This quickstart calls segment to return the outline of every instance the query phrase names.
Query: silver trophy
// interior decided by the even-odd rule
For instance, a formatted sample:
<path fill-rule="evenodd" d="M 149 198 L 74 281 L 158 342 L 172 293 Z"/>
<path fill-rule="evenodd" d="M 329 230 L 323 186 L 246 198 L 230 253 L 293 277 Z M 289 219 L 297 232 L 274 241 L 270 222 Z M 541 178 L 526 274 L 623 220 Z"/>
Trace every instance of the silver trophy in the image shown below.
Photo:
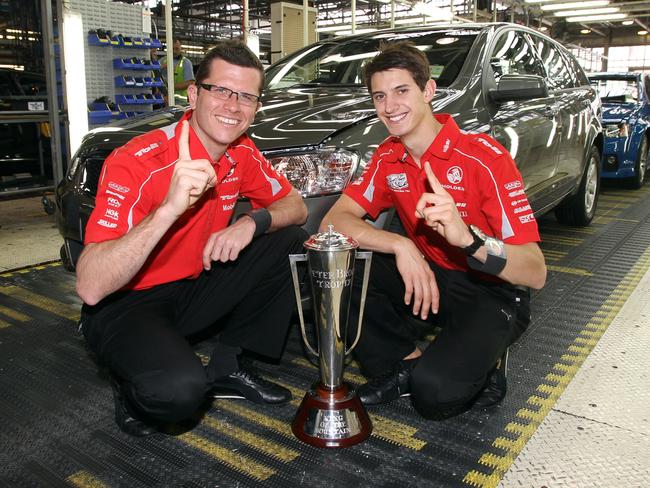
<path fill-rule="evenodd" d="M 361 326 L 370 270 L 372 252 L 357 252 L 358 243 L 348 236 L 335 232 L 330 224 L 328 232 L 313 235 L 303 244 L 308 253 L 289 255 L 303 340 L 308 350 L 319 358 L 320 381 L 307 391 L 292 423 L 292 431 L 302 441 L 318 447 L 347 447 L 363 441 L 372 433 L 372 425 L 366 411 L 355 392 L 342 380 L 346 356 L 356 347 L 361 333 Z M 318 351 L 312 347 L 307 336 L 301 301 L 300 287 L 296 262 L 307 261 L 313 301 L 314 318 L 317 329 Z M 365 259 L 365 263 L 360 302 L 360 309 L 356 337 L 351 347 L 346 350 L 347 325 L 355 263 L 356 259 Z"/>

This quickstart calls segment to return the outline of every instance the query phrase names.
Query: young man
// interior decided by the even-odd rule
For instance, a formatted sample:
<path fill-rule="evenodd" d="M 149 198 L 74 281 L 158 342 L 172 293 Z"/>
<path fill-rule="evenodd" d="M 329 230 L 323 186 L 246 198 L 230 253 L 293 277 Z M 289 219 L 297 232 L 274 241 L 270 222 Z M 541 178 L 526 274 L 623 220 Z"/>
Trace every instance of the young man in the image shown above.
<path fill-rule="evenodd" d="M 110 371 L 115 400 L 116 420 L 120 428 L 133 436 L 155 433 L 157 424 L 178 422 L 191 416 L 207 397 L 245 398 L 258 403 L 284 403 L 292 397 L 287 389 L 256 376 L 238 362 L 242 349 L 273 358 L 281 356 L 294 304 L 287 254 L 301 251 L 306 234 L 298 225 L 306 221 L 307 211 L 300 195 L 269 164 L 245 133 L 259 108 L 264 75 L 260 61 L 245 45 L 236 41 L 224 41 L 207 54 L 197 73 L 197 84 L 188 88 L 190 108 L 179 122 L 137 137 L 108 157 L 101 174 L 95 208 L 86 228 L 85 248 L 77 263 L 77 291 L 85 304 L 82 311 L 82 329 L 91 350 Z M 205 369 L 190 346 L 187 337 L 219 332 L 218 342 Z M 249 197 L 253 210 L 229 224 L 238 196 Z"/>
<path fill-rule="evenodd" d="M 183 54 L 180 40 L 176 39 L 173 43 L 173 54 L 174 70 L 173 68 L 174 77 L 173 81 L 174 85 L 174 102 L 169 104 L 184 105 L 188 104 L 188 87 L 195 83 L 195 77 L 192 62 Z M 167 78 L 167 57 L 163 57 L 161 61 L 161 73 L 163 78 Z"/>
<path fill-rule="evenodd" d="M 425 55 L 411 44 L 402 42 L 387 46 L 365 67 L 364 76 L 378 115 L 391 135 L 380 145 L 362 176 L 350 185 L 322 221 L 323 228 L 332 223 L 335 229 L 356 238 L 361 247 L 375 251 L 364 313 L 364 329 L 356 351 L 363 373 L 371 380 L 357 390 L 364 404 L 382 404 L 410 394 L 415 409 L 426 418 L 444 418 L 458 413 L 475 403 L 485 407 L 499 402 L 505 394 L 505 375 L 494 365 L 529 323 L 529 287 L 542 288 L 546 274 L 544 258 L 537 244 L 539 237 L 536 222 L 524 193 L 522 179 L 509 153 L 489 136 L 464 134 L 449 115 L 433 115 L 430 104 L 436 90 Z M 377 229 L 364 221 L 365 214 L 373 217 L 394 206 L 405 228 L 406 236 Z M 417 346 L 419 325 L 406 318 L 409 313 L 442 327 L 433 342 L 424 351 Z"/>

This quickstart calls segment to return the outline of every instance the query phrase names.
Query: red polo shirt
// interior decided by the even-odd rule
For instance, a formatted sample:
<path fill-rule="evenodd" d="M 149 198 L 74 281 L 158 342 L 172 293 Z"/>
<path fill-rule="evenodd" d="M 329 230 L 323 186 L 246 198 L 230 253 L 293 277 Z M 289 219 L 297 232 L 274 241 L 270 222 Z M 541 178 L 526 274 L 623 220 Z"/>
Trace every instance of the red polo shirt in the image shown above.
<path fill-rule="evenodd" d="M 217 185 L 207 191 L 200 200 L 180 217 L 161 240 L 143 267 L 125 289 L 142 289 L 181 279 L 197 277 L 203 268 L 202 254 L 209 235 L 228 226 L 239 196 L 248 197 L 254 208 L 266 207 L 289 193 L 292 187 L 286 179 L 275 171 L 247 136 L 243 135 L 230 145 L 219 161 L 213 161 L 190 126 L 189 139 L 190 153 L 193 159 L 206 159 L 213 164 L 217 177 Z M 95 207 L 86 227 L 85 243 L 95 243 L 120 238 L 161 205 L 167 193 L 178 156 L 178 139 L 182 124 L 175 123 L 139 136 L 114 151 L 105 161 L 99 181 Z M 180 121 L 189 119 L 192 113 L 190 109 Z"/>
<path fill-rule="evenodd" d="M 476 225 L 485 232 L 510 244 L 521 244 L 540 241 L 536 221 L 523 189 L 524 185 L 520 174 L 508 151 L 487 135 L 462 133 L 450 115 L 442 114 L 434 116 L 444 126 L 420 160 L 422 165 L 428 161 L 437 178 L 456 203 L 457 208 L 465 223 Z M 466 257 L 459 248 L 450 245 L 436 232 L 415 216 L 416 203 L 423 192 L 431 192 L 424 170 L 419 168 L 398 138 L 390 137 L 379 146 L 361 177 L 348 186 L 344 193 L 358 203 L 373 219 L 383 210 L 395 207 L 408 235 L 426 257 L 444 268 L 468 271 Z"/>

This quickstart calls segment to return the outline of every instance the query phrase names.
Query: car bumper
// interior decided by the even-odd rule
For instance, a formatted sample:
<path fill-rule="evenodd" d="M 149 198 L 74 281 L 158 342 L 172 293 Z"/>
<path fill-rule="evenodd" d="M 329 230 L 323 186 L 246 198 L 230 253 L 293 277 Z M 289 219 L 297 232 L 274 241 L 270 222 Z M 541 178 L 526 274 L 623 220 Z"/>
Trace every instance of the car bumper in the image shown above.
<path fill-rule="evenodd" d="M 601 161 L 601 178 L 614 179 L 619 179 L 634 177 L 634 169 L 636 162 L 636 155 L 631 154 L 630 139 L 623 137 L 610 137 L 605 139 Z"/>

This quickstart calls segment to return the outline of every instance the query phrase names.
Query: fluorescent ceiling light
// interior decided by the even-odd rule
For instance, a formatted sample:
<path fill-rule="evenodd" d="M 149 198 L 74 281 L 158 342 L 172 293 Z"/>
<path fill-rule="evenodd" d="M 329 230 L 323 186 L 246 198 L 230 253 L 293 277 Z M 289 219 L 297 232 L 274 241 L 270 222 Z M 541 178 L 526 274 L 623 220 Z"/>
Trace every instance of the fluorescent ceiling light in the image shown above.
<path fill-rule="evenodd" d="M 580 33 L 583 34 L 587 34 L 591 33 L 591 30 L 589 29 L 584 29 L 580 30 Z"/>
<path fill-rule="evenodd" d="M 630 25 L 634 24 L 634 21 L 632 20 L 626 20 L 622 22 L 622 25 Z"/>
<path fill-rule="evenodd" d="M 637 32 L 638 35 L 643 36 L 647 35 L 648 33 L 648 31 L 646 30 L 641 30 Z"/>
<path fill-rule="evenodd" d="M 574 10 L 560 11 L 554 12 L 554 16 L 559 17 L 563 17 L 578 16 L 611 14 L 619 12 L 621 8 L 615 7 L 607 7 L 605 8 L 586 9 Z"/>
<path fill-rule="evenodd" d="M 566 22 L 595 22 L 613 20 L 619 20 L 627 17 L 628 15 L 625 13 L 614 13 L 616 14 L 596 15 L 591 15 L 571 17 L 566 18 Z"/>
<path fill-rule="evenodd" d="M 607 5 L 611 2 L 608 0 L 589 0 L 582 2 L 568 2 L 562 3 L 541 5 L 540 9 L 544 11 L 548 11 L 568 9 L 577 9 L 593 7 L 602 7 Z"/>
<path fill-rule="evenodd" d="M 548 30 L 549 29 L 545 26 L 540 26 L 538 30 L 544 32 Z"/>

